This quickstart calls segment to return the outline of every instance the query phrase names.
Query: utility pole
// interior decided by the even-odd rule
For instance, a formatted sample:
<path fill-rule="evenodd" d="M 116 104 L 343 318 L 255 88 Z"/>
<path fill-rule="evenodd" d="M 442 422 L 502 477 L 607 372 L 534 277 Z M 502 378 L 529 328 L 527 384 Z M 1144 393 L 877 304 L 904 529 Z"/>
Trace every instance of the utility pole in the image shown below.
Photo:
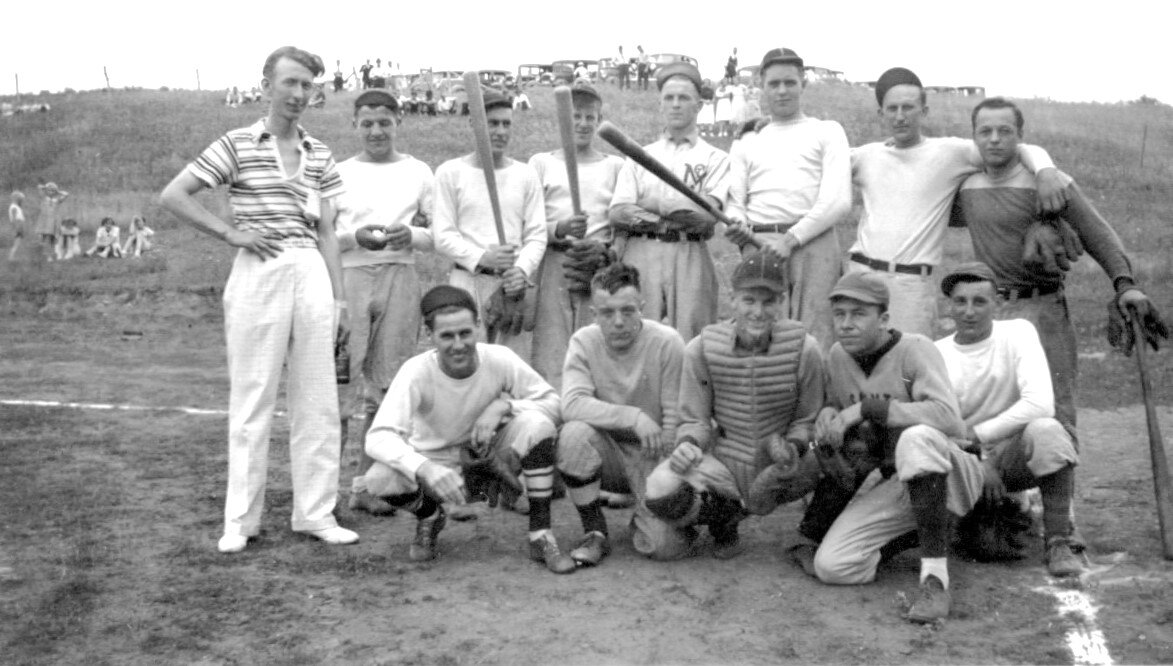
<path fill-rule="evenodd" d="M 111 88 L 106 66 L 103 66 L 103 73 L 106 83 L 106 87 L 108 91 Z"/>
<path fill-rule="evenodd" d="M 198 68 L 195 70 L 197 82 L 197 91 L 201 91 L 201 86 L 199 69 Z"/>

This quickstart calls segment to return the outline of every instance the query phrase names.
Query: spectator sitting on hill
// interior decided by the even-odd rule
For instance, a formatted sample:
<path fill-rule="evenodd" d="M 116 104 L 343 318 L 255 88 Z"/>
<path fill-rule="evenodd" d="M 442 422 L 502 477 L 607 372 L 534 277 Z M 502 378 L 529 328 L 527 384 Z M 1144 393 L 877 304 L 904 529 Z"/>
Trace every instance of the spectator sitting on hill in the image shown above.
<path fill-rule="evenodd" d="M 146 226 L 145 219 L 140 215 L 135 215 L 132 219 L 128 231 L 128 237 L 125 244 L 122 249 L 123 254 L 126 258 L 135 257 L 139 257 L 144 252 L 150 249 L 151 245 L 150 239 L 154 234 L 153 230 Z"/>
<path fill-rule="evenodd" d="M 57 253 L 61 260 L 66 260 L 83 255 L 80 246 L 80 229 L 76 220 L 72 218 L 68 218 L 62 222 L 59 238 Z"/>
<path fill-rule="evenodd" d="M 519 88 L 515 90 L 515 96 L 513 97 L 512 104 L 513 109 L 526 111 L 531 109 L 532 105 L 528 96 L 522 89 Z"/>
<path fill-rule="evenodd" d="M 123 256 L 120 244 L 120 230 L 112 218 L 104 217 L 96 233 L 95 242 L 93 246 L 85 252 L 85 256 L 96 256 L 104 258 Z"/>

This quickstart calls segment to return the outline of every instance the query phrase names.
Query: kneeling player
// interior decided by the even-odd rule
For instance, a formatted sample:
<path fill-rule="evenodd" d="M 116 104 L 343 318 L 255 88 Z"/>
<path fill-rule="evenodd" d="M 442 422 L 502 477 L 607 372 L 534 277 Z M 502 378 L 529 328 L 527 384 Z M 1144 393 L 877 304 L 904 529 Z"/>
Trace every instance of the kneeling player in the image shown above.
<path fill-rule="evenodd" d="M 673 328 L 643 317 L 638 269 L 625 264 L 613 264 L 592 278 L 591 308 L 596 323 L 578 330 L 570 340 L 563 369 L 563 416 L 566 421 L 559 435 L 558 467 L 581 517 L 585 538 L 570 555 L 580 564 L 595 565 L 610 552 L 607 525 L 600 507 L 599 490 L 604 476 L 618 476 L 609 483 L 629 486 L 637 504 L 632 520 L 635 550 L 649 555 L 664 549 L 674 532 L 650 516 L 645 505 L 643 487 L 649 469 L 663 456 L 666 444 L 673 441 L 679 420 L 677 406 L 684 342 Z"/>
<path fill-rule="evenodd" d="M 733 320 L 707 326 L 686 346 L 679 401 L 681 420 L 673 453 L 653 471 L 647 481 L 647 505 L 653 514 L 676 528 L 685 545 L 696 535 L 694 525 L 706 524 L 715 541 L 714 557 L 725 560 L 742 552 L 737 525 L 749 512 L 768 513 L 780 502 L 801 497 L 814 485 L 801 477 L 802 491 L 771 493 L 768 499 L 750 491 L 757 477 L 797 447 L 806 450 L 816 415 L 823 404 L 824 386 L 822 360 L 817 341 L 798 323 L 785 318 L 782 308 L 787 291 L 785 263 L 775 252 L 761 252 L 748 255 L 733 273 Z M 652 553 L 665 559 L 678 553 Z"/>
<path fill-rule="evenodd" d="M 413 513 L 419 520 L 409 555 L 412 561 L 426 561 L 435 558 L 437 536 L 446 523 L 444 504 L 457 505 L 465 503 L 465 482 L 460 470 L 463 447 L 470 446 L 480 457 L 493 459 L 505 478 L 522 470 L 530 506 L 529 555 L 556 573 L 572 573 L 575 561 L 560 551 L 551 529 L 550 510 L 559 406 L 557 393 L 512 351 L 499 345 L 477 343 L 476 302 L 464 289 L 443 285 L 431 289 L 421 300 L 420 311 L 435 349 L 406 360 L 393 381 L 366 437 L 365 450 L 376 462 L 363 478 L 363 485 L 372 494 Z"/>
<path fill-rule="evenodd" d="M 941 289 L 949 299 L 949 311 L 957 326 L 955 334 L 935 343 L 942 354 L 967 427 L 967 439 L 980 446 L 984 463 L 984 496 L 988 502 L 998 502 L 1005 493 L 1039 487 L 1042 498 L 1047 570 L 1053 576 L 1077 575 L 1083 568 L 1070 548 L 1071 526 L 1069 519 L 1078 455 L 1071 435 L 1055 417 L 1053 390 L 1046 358 L 1034 325 L 1023 319 L 993 321 L 998 300 L 995 275 L 987 264 L 976 262 L 960 266 L 942 280 Z"/>

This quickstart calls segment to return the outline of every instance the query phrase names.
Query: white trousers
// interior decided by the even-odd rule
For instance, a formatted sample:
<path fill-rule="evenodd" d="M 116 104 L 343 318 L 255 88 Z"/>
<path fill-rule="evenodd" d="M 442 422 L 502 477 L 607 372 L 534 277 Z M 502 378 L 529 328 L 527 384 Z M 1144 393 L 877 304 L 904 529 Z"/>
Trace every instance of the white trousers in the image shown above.
<path fill-rule="evenodd" d="M 225 534 L 256 535 L 259 531 L 265 491 L 271 425 L 283 365 L 288 365 L 287 399 L 290 416 L 290 451 L 293 498 L 292 529 L 299 532 L 335 527 L 334 508 L 339 481 L 340 431 L 337 388 L 333 362 L 333 296 L 326 264 L 317 249 L 286 249 L 275 258 L 264 260 L 246 250 L 238 253 L 223 294 L 230 387 L 227 495 L 225 505 Z"/>

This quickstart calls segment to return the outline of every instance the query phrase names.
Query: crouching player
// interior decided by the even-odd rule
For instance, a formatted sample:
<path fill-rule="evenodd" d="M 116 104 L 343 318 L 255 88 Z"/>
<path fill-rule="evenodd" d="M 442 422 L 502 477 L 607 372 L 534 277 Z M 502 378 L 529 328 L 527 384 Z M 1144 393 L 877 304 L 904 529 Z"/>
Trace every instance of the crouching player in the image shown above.
<path fill-rule="evenodd" d="M 1007 493 L 1038 487 L 1042 498 L 1047 572 L 1054 576 L 1078 575 L 1083 568 L 1070 547 L 1071 525 L 1069 519 L 1078 455 L 1071 435 L 1055 417 L 1053 390 L 1046 358 L 1034 325 L 1024 319 L 993 321 L 999 299 L 994 272 L 985 263 L 975 262 L 960 266 L 942 279 L 941 289 L 949 299 L 949 312 L 956 324 L 955 334 L 935 342 L 945 361 L 967 430 L 966 439 L 981 447 L 984 470 L 984 498 L 989 502 L 997 502 Z"/>
<path fill-rule="evenodd" d="M 787 442 L 805 449 L 811 438 L 814 420 L 825 399 L 822 360 L 817 341 L 798 323 L 785 318 L 783 307 L 787 288 L 785 262 L 774 252 L 761 252 L 748 255 L 733 273 L 733 320 L 707 326 L 686 346 L 679 401 L 681 424 L 677 431 L 675 451 L 652 472 L 646 483 L 647 506 L 655 516 L 677 529 L 676 551 L 652 553 L 661 559 L 685 554 L 696 534 L 695 525 L 706 524 L 714 540 L 714 558 L 729 559 L 743 551 L 737 524 L 747 516 L 747 507 L 755 513 L 769 513 L 780 501 L 802 497 L 806 490 L 774 497 L 774 501 L 764 502 L 750 494 L 757 476 L 774 465 L 776 451 L 785 448 Z"/>
<path fill-rule="evenodd" d="M 436 540 L 446 521 L 445 505 L 465 504 L 465 481 L 461 472 L 462 450 L 469 446 L 479 458 L 493 460 L 504 481 L 522 471 L 530 508 L 529 555 L 556 573 L 574 572 L 575 562 L 560 551 L 549 525 L 559 404 L 556 392 L 513 352 L 504 346 L 477 343 L 477 308 L 472 296 L 462 289 L 442 284 L 429 291 L 421 300 L 420 311 L 434 349 L 407 360 L 396 375 L 368 433 L 364 450 L 376 461 L 363 477 L 364 486 L 373 495 L 413 513 L 419 521 L 409 555 L 411 561 L 427 561 L 436 557 Z"/>
<path fill-rule="evenodd" d="M 675 532 L 649 514 L 644 501 L 643 485 L 649 471 L 664 454 L 666 445 L 674 440 L 679 417 L 676 407 L 684 348 L 682 337 L 669 326 L 642 317 L 643 300 L 637 268 L 618 262 L 596 274 L 592 280 L 591 308 L 596 323 L 578 330 L 570 340 L 563 369 L 562 411 L 565 422 L 559 435 L 558 468 L 582 520 L 585 537 L 569 555 L 582 565 L 595 565 L 611 551 L 607 525 L 599 504 L 600 485 L 605 476 L 610 484 L 629 486 L 637 504 L 632 519 L 632 539 L 637 551 L 649 555 L 667 547 Z"/>
<path fill-rule="evenodd" d="M 839 280 L 830 295 L 836 341 L 827 358 L 827 406 L 820 412 L 815 429 L 816 441 L 838 447 L 849 429 L 865 422 L 887 436 L 880 458 L 882 481 L 860 494 L 835 518 L 814 555 L 813 569 L 821 581 L 832 584 L 861 584 L 873 581 L 882 556 L 915 535 L 921 548 L 921 595 L 909 610 L 908 620 L 929 623 L 948 616 L 951 603 L 947 563 L 951 513 L 959 517 L 970 512 L 982 488 L 981 462 L 950 439 L 964 436 L 964 426 L 941 354 L 928 338 L 888 328 L 889 293 L 886 283 L 873 272 L 850 272 Z"/>

